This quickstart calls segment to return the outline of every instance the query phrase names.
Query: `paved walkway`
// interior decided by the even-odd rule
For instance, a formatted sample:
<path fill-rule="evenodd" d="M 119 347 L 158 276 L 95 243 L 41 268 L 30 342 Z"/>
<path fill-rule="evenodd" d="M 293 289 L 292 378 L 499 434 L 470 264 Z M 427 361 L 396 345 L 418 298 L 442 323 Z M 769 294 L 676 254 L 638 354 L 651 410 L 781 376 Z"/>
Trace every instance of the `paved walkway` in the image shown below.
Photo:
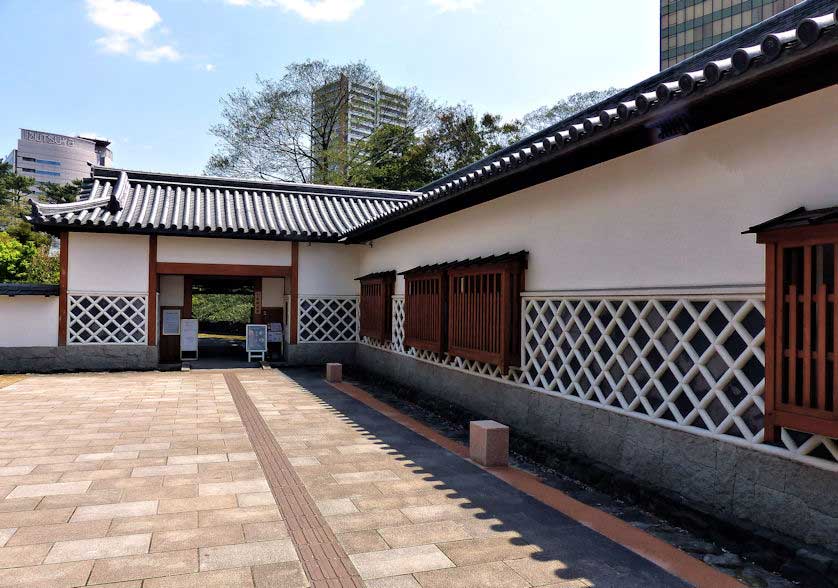
<path fill-rule="evenodd" d="M 229 372 L 94 374 L 27 377 L 0 390 L 0 585 L 61 586 L 106 585 L 124 588 L 175 586 L 369 586 L 374 588 L 581 586 L 614 587 L 688 586 L 656 565 L 525 494 L 305 372 L 242 370 Z"/>

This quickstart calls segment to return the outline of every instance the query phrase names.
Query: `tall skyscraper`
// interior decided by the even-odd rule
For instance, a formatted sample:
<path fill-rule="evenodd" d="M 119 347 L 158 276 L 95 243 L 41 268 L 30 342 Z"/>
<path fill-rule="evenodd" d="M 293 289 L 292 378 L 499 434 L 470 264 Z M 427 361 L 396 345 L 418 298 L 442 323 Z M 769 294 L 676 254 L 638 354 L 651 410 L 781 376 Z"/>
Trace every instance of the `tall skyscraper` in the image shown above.
<path fill-rule="evenodd" d="M 63 135 L 26 129 L 21 129 L 21 134 L 16 147 L 4 160 L 12 165 L 15 173 L 32 178 L 39 182 L 50 182 L 58 184 L 64 184 L 90 176 L 92 165 L 107 166 L 112 163 L 112 153 L 109 147 L 110 142 L 102 139 Z"/>
<path fill-rule="evenodd" d="M 315 137 L 322 135 L 322 129 L 332 129 L 332 144 L 337 146 L 338 150 L 343 149 L 356 142 L 367 138 L 381 125 L 387 124 L 403 127 L 407 126 L 409 100 L 403 93 L 382 84 L 366 84 L 351 81 L 347 76 L 342 74 L 339 79 L 316 90 L 312 99 L 312 124 Z M 313 174 L 315 181 L 324 181 L 323 172 Z M 323 153 L 318 154 L 319 145 L 314 145 L 314 156 L 319 160 Z M 338 158 L 330 167 L 342 165 L 342 159 Z"/>
<path fill-rule="evenodd" d="M 729 37 L 750 26 L 804 1 L 805 0 L 661 0 L 660 23 L 660 69 L 665 69 Z"/>

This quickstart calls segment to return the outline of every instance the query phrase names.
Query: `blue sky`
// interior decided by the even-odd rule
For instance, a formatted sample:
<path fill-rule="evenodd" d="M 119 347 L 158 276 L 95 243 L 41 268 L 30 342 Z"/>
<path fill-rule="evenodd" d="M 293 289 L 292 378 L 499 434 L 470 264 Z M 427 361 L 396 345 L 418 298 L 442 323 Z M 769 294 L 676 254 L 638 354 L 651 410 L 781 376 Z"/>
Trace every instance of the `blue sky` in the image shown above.
<path fill-rule="evenodd" d="M 658 71 L 658 0 L 0 0 L 0 55 L 4 56 L 0 77 L 0 157 L 13 148 L 21 127 L 68 134 L 93 133 L 113 140 L 114 165 L 128 168 L 200 174 L 216 142 L 207 129 L 219 119 L 219 98 L 239 86 L 253 86 L 256 76 L 279 77 L 285 64 L 317 57 L 337 63 L 364 59 L 392 86 L 417 86 L 429 96 L 445 103 L 469 102 L 478 111 L 490 111 L 513 117 L 577 91 L 629 85 Z"/>

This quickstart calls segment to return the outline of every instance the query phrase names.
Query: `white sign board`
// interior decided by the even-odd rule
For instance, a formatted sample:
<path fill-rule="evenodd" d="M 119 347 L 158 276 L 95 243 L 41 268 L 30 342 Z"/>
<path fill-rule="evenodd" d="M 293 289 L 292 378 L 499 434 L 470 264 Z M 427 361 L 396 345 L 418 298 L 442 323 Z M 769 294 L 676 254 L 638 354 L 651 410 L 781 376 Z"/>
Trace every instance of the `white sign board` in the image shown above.
<path fill-rule="evenodd" d="M 283 329 L 281 323 L 269 323 L 268 328 L 268 343 L 275 343 L 282 342 Z"/>
<path fill-rule="evenodd" d="M 181 319 L 181 352 L 198 352 L 198 332 L 199 328 L 197 319 Z"/>
<path fill-rule="evenodd" d="M 259 324 L 246 324 L 246 350 L 248 353 L 253 352 L 263 352 L 267 351 L 267 325 Z"/>
<path fill-rule="evenodd" d="M 180 316 L 181 314 L 179 309 L 164 309 L 162 312 L 162 335 L 180 335 Z"/>

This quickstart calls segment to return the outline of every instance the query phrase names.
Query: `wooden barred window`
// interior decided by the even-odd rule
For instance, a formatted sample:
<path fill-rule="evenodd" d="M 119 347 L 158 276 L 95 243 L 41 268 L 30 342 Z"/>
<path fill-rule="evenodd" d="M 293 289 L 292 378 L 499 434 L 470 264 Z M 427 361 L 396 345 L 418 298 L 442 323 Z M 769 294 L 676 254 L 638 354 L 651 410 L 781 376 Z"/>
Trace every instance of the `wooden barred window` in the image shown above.
<path fill-rule="evenodd" d="M 447 283 L 446 274 L 443 269 L 428 271 L 410 271 L 405 273 L 405 299 L 404 346 L 439 353 L 446 352 L 446 305 Z"/>
<path fill-rule="evenodd" d="M 524 274 L 527 257 L 520 255 L 449 269 L 448 328 L 448 352 L 463 358 L 498 365 L 504 374 L 510 365 L 519 365 L 520 360 L 521 308 L 520 295 L 524 288 Z"/>
<path fill-rule="evenodd" d="M 392 297 L 394 293 L 396 275 L 395 271 L 371 274 L 358 278 L 360 282 L 360 319 L 359 332 L 362 337 L 367 337 L 382 342 L 389 341 L 392 337 Z"/>
<path fill-rule="evenodd" d="M 765 437 L 768 442 L 776 441 L 779 427 L 837 438 L 838 434 L 838 278 L 838 209 L 812 210 L 799 209 L 751 229 L 757 236 L 758 242 L 766 244 L 766 342 Z"/>

